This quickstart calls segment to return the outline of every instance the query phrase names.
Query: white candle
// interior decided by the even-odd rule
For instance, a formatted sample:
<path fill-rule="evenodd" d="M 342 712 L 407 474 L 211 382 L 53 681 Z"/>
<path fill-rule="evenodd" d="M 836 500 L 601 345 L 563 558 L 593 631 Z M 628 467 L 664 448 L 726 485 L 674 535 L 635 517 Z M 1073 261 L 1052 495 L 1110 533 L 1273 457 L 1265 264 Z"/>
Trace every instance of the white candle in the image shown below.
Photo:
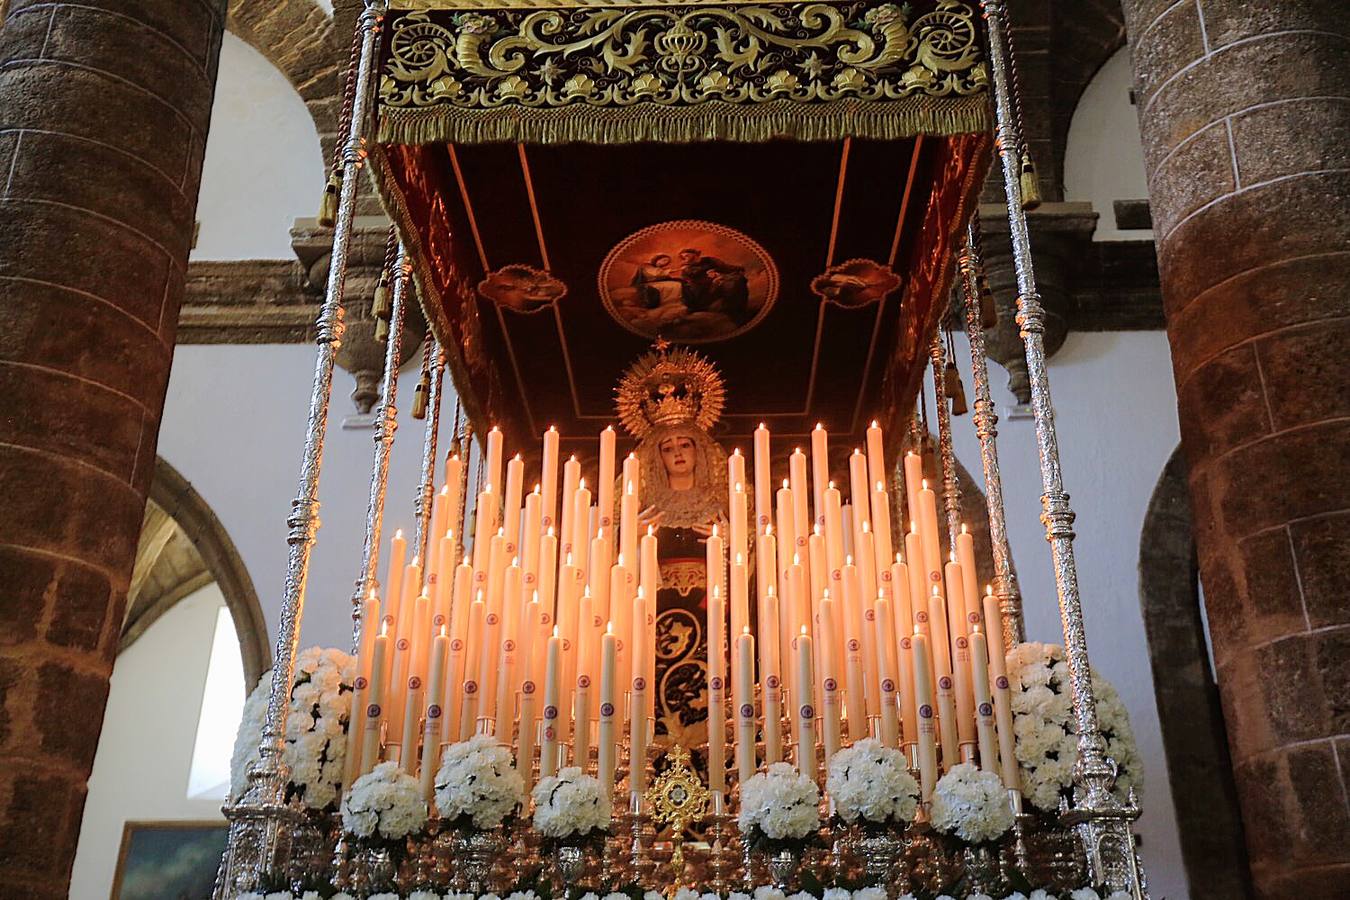
<path fill-rule="evenodd" d="M 423 798 L 429 801 L 433 798 L 435 776 L 440 760 L 441 721 L 444 711 L 440 701 L 443 692 L 449 639 L 443 626 L 432 642 L 430 656 L 430 667 L 426 695 L 427 699 L 424 720 L 421 768 L 419 781 Z M 407 751 L 411 756 L 411 747 Z"/>
<path fill-rule="evenodd" d="M 878 596 L 872 535 L 866 522 L 858 535 L 859 543 L 855 563 L 860 587 L 859 598 L 861 606 L 864 671 L 868 674 L 867 684 L 868 690 L 867 709 L 869 717 L 874 719 L 880 715 L 879 700 L 876 695 L 876 675 L 880 666 L 878 646 L 875 636 L 876 601 Z"/>
<path fill-rule="evenodd" d="M 542 500 L 539 487 L 537 484 L 533 491 L 525 497 L 522 524 L 521 551 L 519 557 L 522 570 L 522 589 L 527 597 L 531 597 L 538 589 L 540 543 L 543 535 L 542 524 Z"/>
<path fill-rule="evenodd" d="M 543 435 L 543 444 L 540 482 L 541 486 L 541 528 L 546 529 L 557 526 L 557 501 L 558 479 L 559 433 L 555 427 L 550 425 Z"/>
<path fill-rule="evenodd" d="M 747 484 L 746 477 L 745 459 L 738 448 L 735 448 L 730 456 L 728 456 L 728 483 L 731 485 L 740 485 L 744 486 Z"/>
<path fill-rule="evenodd" d="M 600 693 L 598 728 L 598 776 L 603 788 L 603 796 L 612 796 L 614 784 L 614 773 L 617 751 L 617 639 L 613 632 L 613 623 L 609 623 L 601 640 Z"/>
<path fill-rule="evenodd" d="M 935 494 L 924 481 L 918 492 L 919 510 L 920 516 L 918 530 L 921 540 L 926 577 L 930 587 L 940 586 L 942 581 L 942 563 L 940 551 L 940 533 L 937 526 L 936 503 Z"/>
<path fill-rule="evenodd" d="M 575 658 L 577 662 L 572 716 L 573 726 L 572 763 L 585 771 L 589 770 L 591 705 L 591 669 L 595 649 L 592 638 L 593 600 L 588 591 L 581 597 L 578 608 L 578 651 Z"/>
<path fill-rule="evenodd" d="M 495 718 L 493 732 L 499 743 L 508 746 L 512 744 L 512 729 L 515 718 L 515 698 L 518 681 L 517 675 L 520 623 L 522 612 L 520 605 L 520 568 L 513 564 L 507 568 L 504 584 L 505 599 L 502 616 L 500 648 L 494 709 Z"/>
<path fill-rule="evenodd" d="M 764 423 L 760 423 L 755 430 L 753 437 L 756 532 L 762 534 L 770 523 L 772 516 L 772 490 L 770 468 L 771 457 L 770 446 L 770 433 Z"/>
<path fill-rule="evenodd" d="M 903 467 L 905 483 L 906 500 L 911 526 L 916 528 L 920 517 L 918 494 L 923 482 L 923 474 L 922 457 L 911 450 L 905 454 L 903 461 Z M 919 557 L 911 557 L 911 563 L 918 564 Z"/>
<path fill-rule="evenodd" d="M 804 625 L 793 642 L 796 662 L 796 695 L 795 699 L 798 743 L 796 761 L 799 772 L 816 779 L 816 768 L 815 708 L 813 698 L 813 642 Z"/>
<path fill-rule="evenodd" d="M 742 484 L 738 482 L 733 482 L 730 493 L 729 504 L 730 536 L 730 553 L 735 557 L 748 557 L 747 512 L 747 498 Z"/>
<path fill-rule="evenodd" d="M 725 600 L 719 587 L 713 586 L 709 588 L 707 622 L 706 626 L 708 637 L 708 660 L 707 664 L 709 749 L 708 753 L 709 785 L 711 790 L 725 792 L 726 736 L 726 709 L 725 705 L 727 672 L 726 653 L 726 621 Z"/>
<path fill-rule="evenodd" d="M 820 601 L 821 614 L 820 651 L 823 660 L 822 671 L 822 734 L 825 768 L 827 772 L 830 759 L 841 748 L 841 710 L 839 694 L 839 658 L 834 650 L 838 643 L 835 637 L 839 630 L 834 601 L 827 596 Z"/>
<path fill-rule="evenodd" d="M 639 463 L 635 455 L 631 453 L 625 459 L 622 472 L 623 489 L 624 493 L 621 499 L 620 542 L 620 554 L 631 568 L 636 566 L 640 528 L 638 519 L 641 508 L 639 499 L 640 491 Z"/>
<path fill-rule="evenodd" d="M 913 668 L 912 635 L 914 631 L 914 614 L 909 591 L 908 565 L 898 560 L 891 567 L 895 601 L 892 611 L 895 620 L 896 648 L 897 652 L 896 667 L 899 674 L 898 685 L 900 704 L 902 743 L 911 745 L 916 741 L 917 711 L 913 687 Z"/>
<path fill-rule="evenodd" d="M 563 466 L 563 485 L 561 497 L 561 524 L 559 533 L 561 558 L 565 560 L 569 553 L 573 553 L 575 518 L 575 493 L 580 485 L 581 473 L 580 463 L 573 454 Z"/>
<path fill-rule="evenodd" d="M 392 738 L 402 738 L 401 730 L 405 716 L 404 706 L 407 678 L 412 661 L 411 657 L 412 643 L 411 637 L 416 599 L 420 591 L 421 567 L 418 558 L 414 557 L 412 562 L 405 567 L 402 585 L 402 599 L 395 623 L 395 634 L 390 677 L 386 682 L 388 700 L 386 714 Z"/>
<path fill-rule="evenodd" d="M 736 758 L 740 785 L 744 785 L 755 774 L 756 766 L 755 744 L 756 740 L 756 720 L 752 676 L 754 664 L 754 640 L 747 627 L 736 637 L 736 657 L 739 661 L 734 697 L 736 712 Z"/>
<path fill-rule="evenodd" d="M 347 743 L 347 753 L 342 784 L 347 788 L 353 783 L 360 769 L 368 691 L 372 672 L 371 658 L 374 643 L 379 627 L 379 599 L 372 588 L 363 601 L 361 641 L 357 656 L 357 676 L 354 681 Z"/>
<path fill-rule="evenodd" d="M 845 670 L 846 682 L 845 705 L 848 721 L 848 732 L 851 743 L 869 736 L 864 667 L 863 644 L 863 620 L 856 567 L 849 561 L 842 567 L 843 613 L 845 648 Z"/>
<path fill-rule="evenodd" d="M 503 529 L 506 540 L 505 547 L 506 559 L 520 555 L 521 508 L 523 492 L 524 462 L 518 453 L 507 463 L 505 493 L 503 504 Z"/>
<path fill-rule="evenodd" d="M 872 494 L 872 515 L 871 526 L 874 537 L 874 562 L 878 580 L 878 593 L 893 598 L 895 589 L 891 582 L 890 568 L 893 550 L 891 531 L 889 497 L 883 482 L 877 481 Z"/>
<path fill-rule="evenodd" d="M 365 724 L 363 734 L 361 754 L 360 774 L 364 775 L 372 770 L 378 762 L 384 694 L 384 664 L 388 651 L 388 636 L 383 630 L 374 640 L 371 656 L 371 674 L 366 696 Z M 350 789 L 350 783 L 345 788 Z"/>
<path fill-rule="evenodd" d="M 593 538 L 590 543 L 590 563 L 587 570 L 589 574 L 588 582 L 593 601 L 593 609 L 596 619 L 601 622 L 608 622 L 612 619 L 611 593 L 612 581 L 611 550 L 612 544 L 608 537 L 602 533 Z"/>
<path fill-rule="evenodd" d="M 624 690 L 631 682 L 631 650 L 633 579 L 627 567 L 622 564 L 616 564 L 611 567 L 610 589 L 611 603 L 611 621 L 616 645 L 616 703 L 622 698 Z M 623 711 L 621 707 L 618 711 L 619 724 L 623 723 Z"/>
<path fill-rule="evenodd" d="M 949 599 L 952 612 L 951 620 L 952 664 L 958 737 L 963 761 L 973 756 L 975 744 L 975 709 L 971 681 L 971 653 L 961 610 L 961 600 Z M 961 597 L 963 576 L 959 563 L 949 562 L 945 568 L 946 583 L 948 588 L 948 599 Z"/>
<path fill-rule="evenodd" d="M 544 779 L 557 773 L 558 764 L 560 731 L 563 727 L 559 720 L 562 701 L 560 690 L 561 664 L 561 641 L 555 629 L 547 644 L 542 737 L 539 775 Z"/>
<path fill-rule="evenodd" d="M 598 475 L 597 500 L 599 518 L 598 523 L 599 533 L 608 541 L 612 541 L 613 535 L 616 435 L 613 426 L 608 426 L 600 433 Z"/>
<path fill-rule="evenodd" d="M 815 514 L 815 524 L 824 529 L 825 505 L 824 494 L 829 482 L 828 439 L 828 434 L 821 423 L 817 423 L 811 434 L 811 451 L 813 494 L 813 507 Z"/>
<path fill-rule="evenodd" d="M 879 687 L 880 719 L 881 740 L 887 747 L 899 747 L 896 696 L 897 691 L 896 676 L 896 656 L 894 638 L 894 625 L 890 601 L 887 597 L 881 597 L 876 600 L 874 620 L 871 624 L 877 647 L 878 668 L 876 682 Z"/>
<path fill-rule="evenodd" d="M 883 483 L 887 480 L 882 429 L 874 419 L 866 431 L 867 462 L 868 480 L 872 483 Z"/>
<path fill-rule="evenodd" d="M 989 645 L 989 662 L 993 683 L 993 695 L 1000 756 L 1000 767 L 1004 784 L 1011 789 L 1020 790 L 1020 780 L 1017 761 L 1014 752 L 1013 718 L 1011 709 L 1010 684 L 1006 672 L 1005 650 L 1001 636 L 1001 615 L 998 608 L 998 601 L 987 587 L 983 602 L 985 615 L 984 620 L 993 629 L 987 638 Z"/>
<path fill-rule="evenodd" d="M 582 573 L 582 577 L 585 581 L 588 569 L 590 547 L 592 536 L 590 526 L 590 516 L 592 495 L 584 479 L 581 479 L 573 496 L 574 511 L 573 516 L 571 548 L 573 563 Z"/>
<path fill-rule="evenodd" d="M 500 493 L 502 488 L 502 470 L 503 436 L 498 426 L 493 425 L 486 436 L 486 464 L 484 474 L 484 484 L 492 487 L 494 492 Z"/>
<path fill-rule="evenodd" d="M 807 567 L 806 572 L 809 584 L 811 576 L 807 545 L 808 540 L 813 531 L 813 522 L 810 512 L 810 488 L 807 481 L 807 458 L 800 448 L 795 448 L 789 459 L 789 487 L 792 492 L 792 500 L 796 554 L 800 557 L 803 566 Z"/>
<path fill-rule="evenodd" d="M 463 498 L 464 464 L 457 452 L 451 452 L 447 458 L 445 472 L 445 487 L 447 492 L 446 505 L 446 533 L 452 535 L 455 539 L 458 553 L 458 545 L 463 535 L 463 525 L 460 513 L 460 509 Z"/>
<path fill-rule="evenodd" d="M 652 648 L 646 647 L 647 633 L 646 625 L 647 611 L 647 601 L 644 593 L 640 587 L 633 606 L 634 611 L 632 677 L 630 700 L 630 793 L 640 799 L 646 787 L 647 739 L 647 702 L 648 682 L 646 674 L 646 657 L 652 653 Z"/>
<path fill-rule="evenodd" d="M 856 542 L 862 523 L 871 520 L 870 499 L 870 492 L 866 458 L 860 449 L 855 448 L 849 459 L 850 502 L 853 506 L 855 527 L 853 536 Z M 861 550 L 856 550 L 854 555 L 860 555 Z"/>
<path fill-rule="evenodd" d="M 918 722 L 917 733 L 918 757 L 922 800 L 926 803 L 931 800 L 937 776 L 933 695 L 927 637 L 916 631 L 912 638 L 915 692 Z"/>
<path fill-rule="evenodd" d="M 478 678 L 478 665 L 482 652 L 482 634 L 485 615 L 485 602 L 481 599 L 475 599 L 470 606 L 466 641 L 465 674 L 462 690 L 462 700 L 460 704 L 459 741 L 467 740 L 472 736 L 476 728 L 480 689 Z"/>
<path fill-rule="evenodd" d="M 466 558 L 455 570 L 450 622 L 450 638 L 446 685 L 442 701 L 443 709 L 441 742 L 449 742 L 457 739 L 463 695 L 462 688 L 465 675 L 472 581 L 472 569 Z"/>
<path fill-rule="evenodd" d="M 999 773 L 995 733 L 994 712 L 990 688 L 988 666 L 988 646 L 984 634 L 977 631 L 970 634 L 972 671 L 972 682 L 975 704 L 976 728 L 981 770 Z"/>
<path fill-rule="evenodd" d="M 533 761 L 536 737 L 537 684 L 531 663 L 538 645 L 546 646 L 546 638 L 537 644 L 538 624 L 541 613 L 541 605 L 537 599 L 532 599 L 526 606 L 525 620 L 522 624 L 521 658 L 526 663 L 520 667 L 524 673 L 521 682 L 521 690 L 518 733 L 516 745 L 516 767 L 525 782 L 525 791 L 527 796 L 533 784 Z M 543 658 L 547 652 L 536 654 Z"/>
<path fill-rule="evenodd" d="M 558 595 L 558 611 L 557 626 L 561 642 L 562 668 L 560 672 L 561 704 L 565 711 L 570 710 L 571 703 L 570 698 L 576 682 L 576 657 L 579 634 L 579 606 L 584 586 L 581 573 L 570 559 L 561 568 Z M 560 739 L 566 740 L 565 730 Z"/>
<path fill-rule="evenodd" d="M 540 652 L 535 653 L 534 678 L 538 686 L 543 684 L 545 666 L 543 650 L 557 622 L 557 595 L 556 586 L 558 573 L 557 558 L 557 538 L 550 527 L 540 539 L 540 555 L 538 588 L 536 592 L 540 605 L 536 646 Z"/>
<path fill-rule="evenodd" d="M 761 608 L 760 626 L 763 637 L 759 643 L 760 657 L 761 695 L 763 700 L 764 722 L 765 765 L 781 761 L 783 745 L 781 724 L 782 710 L 782 689 L 781 668 L 778 653 L 779 612 L 777 597 L 771 590 Z"/>
<path fill-rule="evenodd" d="M 424 641 L 422 636 L 429 625 L 429 598 L 422 592 L 414 602 L 413 627 L 411 631 L 412 645 L 408 650 L 408 671 L 403 704 L 402 727 L 400 745 L 400 763 L 406 774 L 415 774 L 417 770 L 417 746 L 425 684 L 425 665 L 427 654 L 423 650 Z"/>
<path fill-rule="evenodd" d="M 965 619 L 965 631 L 969 632 L 974 627 L 983 627 L 982 602 L 979 589 L 973 536 L 968 530 L 963 523 L 957 538 L 956 549 L 957 559 L 962 571 L 963 602 Z"/>

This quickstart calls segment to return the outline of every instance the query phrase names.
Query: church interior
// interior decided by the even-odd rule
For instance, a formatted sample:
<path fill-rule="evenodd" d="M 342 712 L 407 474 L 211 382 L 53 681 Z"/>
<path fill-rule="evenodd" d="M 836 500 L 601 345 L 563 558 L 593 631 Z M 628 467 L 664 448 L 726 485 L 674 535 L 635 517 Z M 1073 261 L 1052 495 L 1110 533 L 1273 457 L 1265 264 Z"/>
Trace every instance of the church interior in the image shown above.
<path fill-rule="evenodd" d="M 0 158 L 8 171 L 0 252 L 0 370 L 12 402 L 0 421 L 0 586 L 0 898 L 46 900 L 1171 900 L 1346 897 L 1350 877 L 1350 605 L 1350 453 L 1350 27 L 1335 4 L 1311 0 L 332 0 L 10 0 L 0 6 Z"/>

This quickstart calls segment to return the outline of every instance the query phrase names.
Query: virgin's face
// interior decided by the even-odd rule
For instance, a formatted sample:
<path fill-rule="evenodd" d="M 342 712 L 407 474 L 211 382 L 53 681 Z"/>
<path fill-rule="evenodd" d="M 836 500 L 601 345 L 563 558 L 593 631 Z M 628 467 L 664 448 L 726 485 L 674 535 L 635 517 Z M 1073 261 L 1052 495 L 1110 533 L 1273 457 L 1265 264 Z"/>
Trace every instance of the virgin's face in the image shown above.
<path fill-rule="evenodd" d="M 683 435 L 675 435 L 661 440 L 658 446 L 663 465 L 669 475 L 674 476 L 686 475 L 693 472 L 695 463 L 695 445 L 692 439 Z"/>

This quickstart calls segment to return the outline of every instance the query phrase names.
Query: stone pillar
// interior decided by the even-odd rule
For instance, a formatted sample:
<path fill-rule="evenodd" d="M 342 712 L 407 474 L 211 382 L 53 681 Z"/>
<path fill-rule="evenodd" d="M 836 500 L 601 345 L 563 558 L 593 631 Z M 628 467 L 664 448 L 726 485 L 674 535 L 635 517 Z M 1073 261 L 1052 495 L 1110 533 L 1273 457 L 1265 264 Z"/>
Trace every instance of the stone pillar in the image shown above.
<path fill-rule="evenodd" d="M 172 355 L 222 34 L 225 0 L 54 0 L 12 0 L 0 36 L 0 171 L 5 172 L 0 219 L 0 429 L 0 586 L 0 893 L 13 898 L 65 898 L 149 483 L 155 466 L 157 433 Z"/>
<path fill-rule="evenodd" d="M 1260 897 L 1342 898 L 1350 876 L 1350 606 L 1345 597 L 1350 573 L 1350 231 L 1350 22 L 1337 0 L 1123 0 L 1136 74 L 1136 96 L 1150 180 L 1150 194 L 1205 599 L 1254 881 Z"/>

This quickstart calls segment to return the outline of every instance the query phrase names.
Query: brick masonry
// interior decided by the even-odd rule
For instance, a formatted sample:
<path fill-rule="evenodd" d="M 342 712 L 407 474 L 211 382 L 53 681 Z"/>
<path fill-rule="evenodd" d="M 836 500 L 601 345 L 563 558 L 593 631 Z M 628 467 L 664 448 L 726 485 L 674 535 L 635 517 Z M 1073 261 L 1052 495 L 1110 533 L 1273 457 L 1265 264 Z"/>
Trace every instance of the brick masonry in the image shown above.
<path fill-rule="evenodd" d="M 1345 362 L 1350 336 L 1350 40 L 1344 4 L 1330 0 L 1124 0 L 1160 267 L 1201 573 L 1255 888 L 1259 897 L 1343 897 L 1350 869 L 1350 606 L 1344 600 L 1350 545 L 1350 376 Z"/>
<path fill-rule="evenodd" d="M 0 418 L 0 492 L 8 501 L 0 524 L 0 583 L 7 588 L 0 610 L 0 884 L 7 899 L 65 897 L 145 500 L 156 460 L 155 447 L 175 336 L 224 20 L 225 0 L 82 0 L 78 3 L 12 0 L 0 37 L 0 332 L 0 383 L 12 401 Z"/>

